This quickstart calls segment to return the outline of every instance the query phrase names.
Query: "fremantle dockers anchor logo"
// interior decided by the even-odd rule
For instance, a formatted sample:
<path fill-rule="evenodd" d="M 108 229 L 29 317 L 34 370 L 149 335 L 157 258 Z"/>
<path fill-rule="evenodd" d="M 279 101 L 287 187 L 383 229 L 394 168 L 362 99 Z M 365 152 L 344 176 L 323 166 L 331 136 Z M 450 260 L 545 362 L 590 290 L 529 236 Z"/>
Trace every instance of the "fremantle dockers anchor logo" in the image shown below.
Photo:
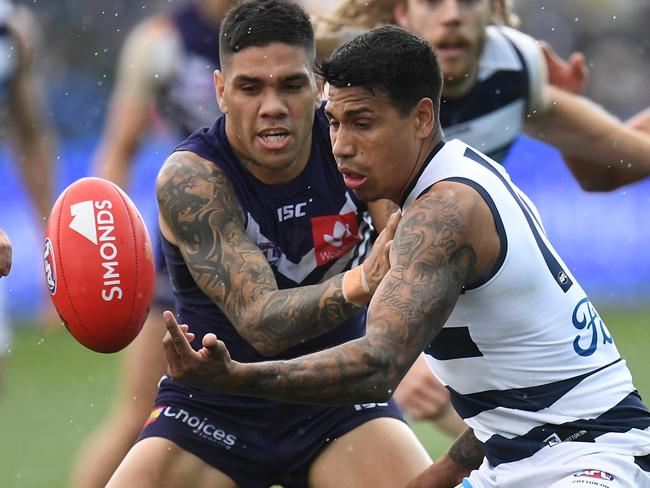
<path fill-rule="evenodd" d="M 573 346 L 576 353 L 582 356 L 589 356 L 594 353 L 598 345 L 598 329 L 602 334 L 602 344 L 613 343 L 613 340 L 607 328 L 593 305 L 588 298 L 583 298 L 576 306 L 573 312 L 572 321 L 575 328 L 579 330 L 584 330 L 585 334 L 576 336 L 573 342 Z M 580 340 L 589 335 L 589 329 L 591 332 L 591 338 L 589 346 L 586 349 L 580 346 Z"/>

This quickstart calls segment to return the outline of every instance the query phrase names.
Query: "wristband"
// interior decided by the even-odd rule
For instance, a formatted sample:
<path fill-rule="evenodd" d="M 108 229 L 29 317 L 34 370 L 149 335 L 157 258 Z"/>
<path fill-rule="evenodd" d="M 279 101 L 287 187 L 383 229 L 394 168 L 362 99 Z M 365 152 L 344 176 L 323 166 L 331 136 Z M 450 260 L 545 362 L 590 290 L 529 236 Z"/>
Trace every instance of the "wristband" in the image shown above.
<path fill-rule="evenodd" d="M 345 272 L 343 276 L 342 285 L 342 290 L 343 298 L 349 303 L 362 307 L 368 304 L 371 297 L 371 294 L 363 273 L 363 269 L 360 265 Z"/>

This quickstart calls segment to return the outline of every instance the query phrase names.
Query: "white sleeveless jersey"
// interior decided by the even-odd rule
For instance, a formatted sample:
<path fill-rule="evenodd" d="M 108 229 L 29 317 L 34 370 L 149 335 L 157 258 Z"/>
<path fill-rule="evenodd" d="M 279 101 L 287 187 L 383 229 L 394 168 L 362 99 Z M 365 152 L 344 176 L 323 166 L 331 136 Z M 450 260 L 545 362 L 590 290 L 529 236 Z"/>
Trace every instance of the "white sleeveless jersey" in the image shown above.
<path fill-rule="evenodd" d="M 545 61 L 536 40 L 529 36 L 511 28 L 500 26 L 488 26 L 485 45 L 479 63 L 479 69 L 477 81 L 470 91 L 461 98 L 441 98 L 441 124 L 447 139 L 457 138 L 478 149 L 497 161 L 502 162 L 510 146 L 521 132 L 527 115 L 546 106 L 542 88 L 547 84 L 547 73 Z"/>
<path fill-rule="evenodd" d="M 568 441 L 606 443 L 619 451 L 638 456 L 650 455 L 650 415 L 635 390 L 628 368 L 617 350 L 610 333 L 592 303 L 548 241 L 537 212 L 530 200 L 513 184 L 503 167 L 460 141 L 454 140 L 443 145 L 423 170 L 406 198 L 403 210 L 436 182 L 450 180 L 469 185 L 480 193 L 492 211 L 501 242 L 501 248 L 494 271 L 483 282 L 464 290 L 444 327 L 426 351 L 430 366 L 450 391 L 454 407 L 485 445 L 486 457 L 493 466 L 524 459 L 545 448 Z"/>

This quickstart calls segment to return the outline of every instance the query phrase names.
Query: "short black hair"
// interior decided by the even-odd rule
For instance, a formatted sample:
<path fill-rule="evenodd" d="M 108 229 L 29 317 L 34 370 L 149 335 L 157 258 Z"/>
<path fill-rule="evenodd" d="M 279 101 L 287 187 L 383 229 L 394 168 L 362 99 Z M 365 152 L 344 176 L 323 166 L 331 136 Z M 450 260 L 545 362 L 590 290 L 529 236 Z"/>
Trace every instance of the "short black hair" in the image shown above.
<path fill-rule="evenodd" d="M 427 41 L 395 25 L 386 25 L 369 31 L 358 36 L 337 48 L 329 59 L 323 61 L 317 69 L 320 75 L 331 85 L 339 88 L 353 86 L 363 87 L 372 93 L 385 93 L 402 116 L 406 116 L 422 98 L 428 98 L 432 100 L 437 122 L 439 118 L 440 97 L 442 86 L 442 74 L 436 56 Z"/>
<path fill-rule="evenodd" d="M 230 9 L 221 23 L 219 44 L 220 58 L 222 62 L 231 55 L 251 46 L 258 47 L 265 46 L 277 42 L 303 47 L 309 53 L 311 58 L 315 58 L 315 46 L 313 29 L 309 15 L 298 5 L 287 0 L 247 0 L 237 4 Z"/>

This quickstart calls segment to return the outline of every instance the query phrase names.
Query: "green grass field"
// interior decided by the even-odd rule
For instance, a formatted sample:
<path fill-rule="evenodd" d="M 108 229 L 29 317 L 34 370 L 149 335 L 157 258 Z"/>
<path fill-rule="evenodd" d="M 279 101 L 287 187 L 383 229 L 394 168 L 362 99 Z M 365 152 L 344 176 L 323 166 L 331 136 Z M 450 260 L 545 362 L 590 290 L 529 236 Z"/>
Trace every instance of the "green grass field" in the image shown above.
<path fill-rule="evenodd" d="M 7 378 L 0 399 L 0 488 L 59 487 L 65 487 L 70 464 L 81 441 L 106 412 L 114 392 L 119 355 L 103 355 L 91 352 L 79 345 L 63 330 L 52 333 L 28 327 L 19 327 L 14 347 L 9 357 Z M 635 384 L 644 397 L 650 398 L 650 311 L 609 311 L 603 315 L 635 377 Z M 429 424 L 416 424 L 415 428 L 423 443 L 434 458 L 441 454 L 449 443 L 449 439 L 438 433 Z"/>

